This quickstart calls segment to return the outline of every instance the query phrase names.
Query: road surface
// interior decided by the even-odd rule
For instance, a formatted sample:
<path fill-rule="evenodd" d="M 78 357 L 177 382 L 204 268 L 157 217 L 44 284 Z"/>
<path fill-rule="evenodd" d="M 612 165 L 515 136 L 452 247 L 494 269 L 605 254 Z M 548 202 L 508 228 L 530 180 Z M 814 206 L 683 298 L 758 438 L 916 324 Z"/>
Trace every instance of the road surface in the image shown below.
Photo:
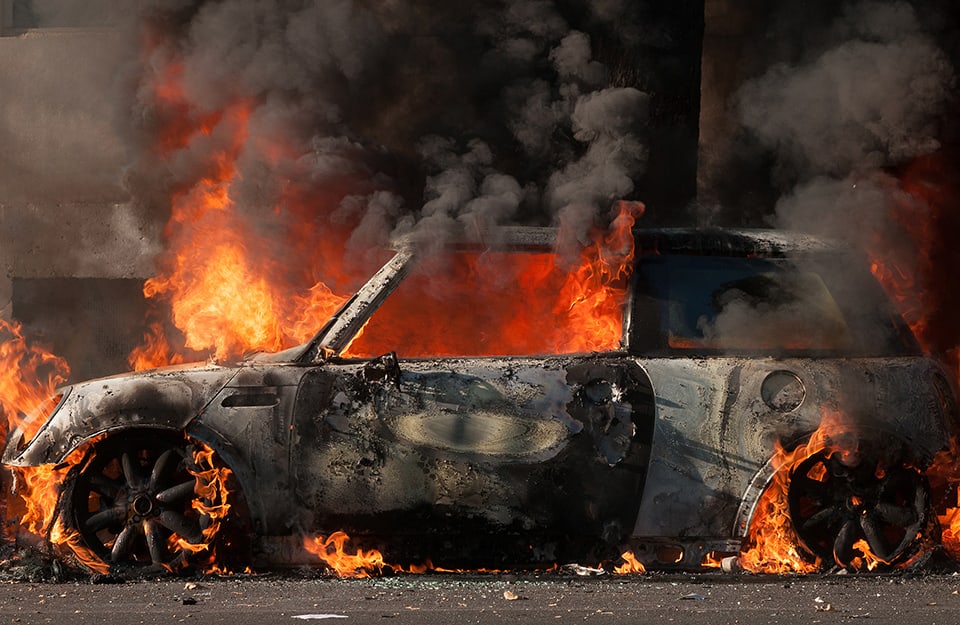
<path fill-rule="evenodd" d="M 732 574 L 606 576 L 589 578 L 557 573 L 509 575 L 423 575 L 345 581 L 311 573 L 178 579 L 150 579 L 104 584 L 85 579 L 56 583 L 0 582 L 0 623 L 100 624 L 183 623 L 250 625 L 315 622 L 431 625 L 541 623 L 601 623 L 605 625 L 663 622 L 701 624 L 846 623 L 863 619 L 870 624 L 960 624 L 960 576 L 949 574 L 885 576 L 834 575 L 802 577 L 776 577 Z"/>

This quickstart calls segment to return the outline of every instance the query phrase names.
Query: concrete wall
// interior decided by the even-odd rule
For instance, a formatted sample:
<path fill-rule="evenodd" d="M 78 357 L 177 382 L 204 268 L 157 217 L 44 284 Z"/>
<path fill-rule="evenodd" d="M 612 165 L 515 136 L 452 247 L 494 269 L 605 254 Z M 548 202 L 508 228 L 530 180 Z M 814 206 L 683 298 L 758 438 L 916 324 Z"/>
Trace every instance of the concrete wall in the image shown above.
<path fill-rule="evenodd" d="M 127 157 L 121 132 L 114 123 L 118 75 L 127 57 L 120 39 L 106 30 L 40 30 L 0 38 L 0 196 L 0 316 L 9 317 L 13 277 L 145 277 L 152 274 L 151 261 L 158 248 L 158 234 L 154 226 L 145 227 L 127 200 L 121 181 Z M 1 8 L 9 12 L 9 2 Z"/>

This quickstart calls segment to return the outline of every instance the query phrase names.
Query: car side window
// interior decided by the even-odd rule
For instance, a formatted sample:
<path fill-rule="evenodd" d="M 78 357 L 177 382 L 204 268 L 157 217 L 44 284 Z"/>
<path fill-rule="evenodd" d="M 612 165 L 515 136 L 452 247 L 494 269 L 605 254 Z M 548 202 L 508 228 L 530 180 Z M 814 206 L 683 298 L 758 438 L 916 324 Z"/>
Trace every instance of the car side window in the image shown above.
<path fill-rule="evenodd" d="M 648 352 L 707 353 L 829 352 L 846 354 L 896 350 L 896 341 L 891 340 L 899 331 L 882 313 L 884 300 L 846 296 L 847 289 L 838 287 L 837 278 L 822 271 L 824 267 L 815 263 L 797 263 L 783 259 L 744 257 L 715 257 L 677 254 L 644 256 L 639 262 L 632 328 L 632 350 Z M 863 328 L 873 328 L 872 340 L 865 340 Z"/>
<path fill-rule="evenodd" d="M 593 291 L 576 282 L 576 267 L 565 267 L 550 250 L 500 252 L 452 251 L 435 254 L 421 260 L 373 315 L 343 355 L 347 357 L 372 357 L 395 350 L 400 357 L 533 355 L 618 350 L 621 341 L 626 285 L 621 277 L 619 284 L 601 284 Z"/>

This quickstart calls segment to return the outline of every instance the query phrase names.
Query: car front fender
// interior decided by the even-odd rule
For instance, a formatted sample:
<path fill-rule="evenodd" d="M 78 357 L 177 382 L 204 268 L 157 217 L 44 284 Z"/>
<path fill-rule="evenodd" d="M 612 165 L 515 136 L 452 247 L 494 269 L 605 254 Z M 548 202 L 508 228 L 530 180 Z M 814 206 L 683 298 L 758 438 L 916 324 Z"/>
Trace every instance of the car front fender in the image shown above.
<path fill-rule="evenodd" d="M 15 466 L 32 466 L 61 463 L 74 451 L 88 441 L 108 432 L 130 429 L 151 429 L 182 430 L 198 415 L 216 394 L 235 374 L 237 370 L 209 365 L 201 367 L 163 369 L 84 382 L 65 389 L 66 395 L 56 410 L 30 440 L 26 440 L 21 429 L 11 432 L 3 457 L 4 464 Z"/>

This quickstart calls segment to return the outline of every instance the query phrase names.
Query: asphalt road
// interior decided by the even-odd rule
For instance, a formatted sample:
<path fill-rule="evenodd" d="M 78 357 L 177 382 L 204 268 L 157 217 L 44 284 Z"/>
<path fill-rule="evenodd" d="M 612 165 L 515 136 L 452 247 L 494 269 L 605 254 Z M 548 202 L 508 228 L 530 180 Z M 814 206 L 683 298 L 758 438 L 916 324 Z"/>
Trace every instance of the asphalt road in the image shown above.
<path fill-rule="evenodd" d="M 560 574 L 520 575 L 433 575 L 354 580 L 288 575 L 268 575 L 219 578 L 138 580 L 115 584 L 94 584 L 86 580 L 58 583 L 0 582 L 0 623 L 100 624 L 181 623 L 260 625 L 276 623 L 329 622 L 429 625 L 581 622 L 611 624 L 657 622 L 709 624 L 838 623 L 864 619 L 870 624 L 954 624 L 960 622 L 960 575 L 774 577 L 713 573 L 683 576 L 652 574 L 641 576 L 588 578 Z"/>

